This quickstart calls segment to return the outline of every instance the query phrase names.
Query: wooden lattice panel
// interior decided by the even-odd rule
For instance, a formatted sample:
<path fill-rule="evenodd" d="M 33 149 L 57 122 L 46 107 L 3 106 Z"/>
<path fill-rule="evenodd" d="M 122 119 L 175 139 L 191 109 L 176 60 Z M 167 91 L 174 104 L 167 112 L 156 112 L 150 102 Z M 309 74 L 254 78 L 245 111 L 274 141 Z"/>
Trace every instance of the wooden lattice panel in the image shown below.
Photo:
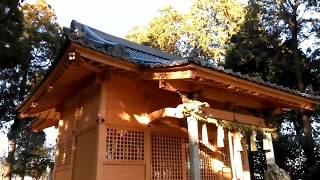
<path fill-rule="evenodd" d="M 210 149 L 205 146 L 201 145 L 200 146 L 200 162 L 201 176 L 201 180 L 212 180 L 216 179 L 217 174 L 214 171 L 214 165 L 213 167 L 215 155 L 216 153 Z"/>
<path fill-rule="evenodd" d="M 63 167 L 68 166 L 71 164 L 72 154 L 72 136 L 68 136 L 70 137 L 63 137 L 65 138 L 60 137 L 58 138 L 57 145 L 57 151 L 56 162 L 56 167 Z"/>
<path fill-rule="evenodd" d="M 142 131 L 130 130 L 107 128 L 106 133 L 106 159 L 109 160 L 135 160 L 140 161 L 144 160 L 144 132 Z"/>
<path fill-rule="evenodd" d="M 184 159 L 186 162 L 186 169 L 187 167 L 186 171 L 187 175 L 187 179 L 190 180 L 191 178 L 190 166 L 189 153 L 189 146 L 188 139 L 185 139 L 184 143 L 185 155 L 185 159 Z"/>
<path fill-rule="evenodd" d="M 214 172 L 214 166 L 213 166 L 216 153 L 216 152 L 209 148 L 201 144 L 200 143 L 199 149 L 200 147 L 200 164 L 201 176 L 201 180 L 212 180 L 217 179 L 218 175 L 218 174 Z M 190 172 L 189 150 L 189 145 L 188 140 L 187 138 L 185 141 L 185 150 L 186 158 L 185 156 L 187 168 L 187 179 L 190 180 L 191 175 Z"/>
<path fill-rule="evenodd" d="M 152 153 L 152 166 L 151 164 L 152 172 L 152 179 L 155 180 L 178 180 L 183 179 L 182 172 L 182 166 L 181 145 L 182 145 L 181 141 L 181 137 L 175 136 L 170 136 L 158 134 L 152 134 L 152 145 L 151 149 Z"/>

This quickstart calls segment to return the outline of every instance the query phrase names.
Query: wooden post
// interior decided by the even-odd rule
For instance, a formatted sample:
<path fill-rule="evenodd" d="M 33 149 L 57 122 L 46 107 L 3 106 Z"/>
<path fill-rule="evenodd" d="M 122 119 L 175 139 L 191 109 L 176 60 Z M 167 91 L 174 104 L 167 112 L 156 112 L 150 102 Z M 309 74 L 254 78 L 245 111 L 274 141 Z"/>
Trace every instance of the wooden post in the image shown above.
<path fill-rule="evenodd" d="M 251 179 L 250 172 L 249 161 L 248 156 L 248 152 L 246 146 L 246 141 L 242 141 L 243 153 L 244 159 L 243 157 L 244 161 L 245 162 L 241 162 L 243 163 L 244 177 L 243 175 L 244 180 L 249 180 Z"/>
<path fill-rule="evenodd" d="M 145 149 L 144 153 L 145 161 L 145 180 L 150 180 L 152 178 L 151 165 L 152 161 L 151 163 L 151 157 L 152 159 L 151 155 L 152 151 L 151 153 L 151 143 L 152 145 L 151 138 L 151 132 L 150 128 L 146 128 L 148 129 L 145 129 L 144 133 L 145 139 L 144 138 Z"/>
<path fill-rule="evenodd" d="M 233 141 L 232 134 L 233 134 L 229 129 L 228 134 L 229 150 L 230 156 L 231 166 L 232 174 L 232 178 L 233 180 L 236 179 L 236 172 L 235 170 L 236 166 L 235 168 L 234 155 Z"/>
<path fill-rule="evenodd" d="M 189 146 L 189 152 L 190 166 L 191 176 L 191 180 L 200 180 L 200 160 L 199 149 L 198 130 L 198 123 L 196 119 L 194 117 L 190 116 L 188 117 L 187 118 L 188 128 Z"/>
<path fill-rule="evenodd" d="M 76 145 L 77 137 L 76 139 L 77 126 L 77 122 L 79 119 L 79 112 L 82 111 L 82 106 L 81 108 L 77 107 L 79 108 L 76 108 L 75 116 L 73 120 L 73 124 L 72 139 L 72 143 L 71 160 L 71 180 L 74 180 L 75 178 L 75 170 L 76 166 L 75 163 L 76 153 L 76 149 L 77 143 Z"/>
<path fill-rule="evenodd" d="M 234 134 L 233 132 L 233 145 L 234 161 L 235 167 L 236 179 L 244 180 L 243 179 L 243 163 L 241 158 L 241 154 L 240 150 L 243 151 L 242 145 L 241 142 L 241 137 L 239 132 L 235 132 Z"/>
<path fill-rule="evenodd" d="M 108 74 L 98 74 L 100 75 L 95 78 L 100 79 L 95 82 L 100 82 L 96 85 L 100 86 L 100 103 L 99 110 L 97 116 L 97 123 L 96 128 L 97 126 L 96 133 L 96 154 L 96 179 L 103 179 L 103 171 L 102 173 L 103 162 L 105 159 L 105 155 L 106 149 L 105 151 L 106 143 L 105 136 L 106 132 L 106 128 L 105 124 L 106 120 L 106 109 L 107 93 L 106 88 L 107 90 L 107 84 Z"/>

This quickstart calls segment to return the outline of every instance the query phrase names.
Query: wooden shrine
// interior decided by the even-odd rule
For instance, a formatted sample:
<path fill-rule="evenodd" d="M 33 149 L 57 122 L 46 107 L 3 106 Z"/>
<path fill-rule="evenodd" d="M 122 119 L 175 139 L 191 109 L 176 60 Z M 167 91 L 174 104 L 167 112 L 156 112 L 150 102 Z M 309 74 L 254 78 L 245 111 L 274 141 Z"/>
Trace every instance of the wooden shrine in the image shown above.
<path fill-rule="evenodd" d="M 318 103 L 318 97 L 262 81 L 214 66 L 212 63 L 199 59 L 188 60 L 181 57 L 168 54 L 109 35 L 74 21 L 70 29 L 66 30 L 68 40 L 59 58 L 41 84 L 34 90 L 32 94 L 19 108 L 20 117 L 38 117 L 31 126 L 35 132 L 54 125 L 59 130 L 54 175 L 55 180 L 174 180 L 242 179 L 250 179 L 248 158 L 243 131 L 250 130 L 254 133 L 260 131 L 265 133 L 266 137 L 268 163 L 274 163 L 271 135 L 273 128 L 265 119 L 288 109 L 298 109 L 302 111 L 312 111 Z"/>

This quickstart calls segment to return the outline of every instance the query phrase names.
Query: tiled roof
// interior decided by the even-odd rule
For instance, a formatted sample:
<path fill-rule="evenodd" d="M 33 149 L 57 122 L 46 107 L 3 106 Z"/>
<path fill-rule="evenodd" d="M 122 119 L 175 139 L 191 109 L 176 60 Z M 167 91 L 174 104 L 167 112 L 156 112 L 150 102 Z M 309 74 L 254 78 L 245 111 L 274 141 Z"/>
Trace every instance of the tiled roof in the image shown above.
<path fill-rule="evenodd" d="M 192 63 L 223 73 L 242 79 L 273 88 L 286 92 L 314 100 L 320 100 L 320 97 L 306 93 L 293 89 L 279 85 L 268 82 L 236 72 L 235 72 L 230 69 L 225 69 L 222 67 L 218 67 L 212 63 L 206 60 L 200 59 L 186 59 L 180 56 L 170 54 L 141 45 L 131 42 L 127 40 L 110 35 L 85 25 L 73 20 L 67 34 L 70 41 L 74 42 L 79 43 L 84 46 L 92 49 L 121 59 L 125 61 L 131 62 L 140 66 L 144 68 L 163 68 L 176 66 L 188 64 Z"/>

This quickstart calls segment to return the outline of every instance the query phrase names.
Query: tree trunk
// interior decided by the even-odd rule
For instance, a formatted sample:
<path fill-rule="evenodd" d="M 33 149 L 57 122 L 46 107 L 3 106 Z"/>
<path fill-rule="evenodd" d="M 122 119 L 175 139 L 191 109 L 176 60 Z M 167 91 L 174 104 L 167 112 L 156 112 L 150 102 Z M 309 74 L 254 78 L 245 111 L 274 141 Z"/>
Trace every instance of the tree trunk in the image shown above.
<path fill-rule="evenodd" d="M 299 117 L 297 118 L 302 118 L 302 123 L 300 123 L 294 122 L 296 132 L 297 132 L 298 139 L 300 142 L 304 151 L 306 159 L 306 168 L 309 168 L 315 165 L 314 148 L 314 141 L 312 137 L 312 129 L 311 125 L 310 116 L 309 115 L 302 112 L 302 117 L 297 116 Z M 299 57 L 299 39 L 298 41 L 299 26 L 297 10 L 301 3 L 300 1 L 294 1 L 294 3 L 292 6 L 292 13 L 290 21 L 290 29 L 292 37 L 291 40 L 291 45 L 294 52 L 294 62 L 296 70 L 297 82 L 297 86 L 299 90 L 304 91 L 305 87 L 304 83 L 303 82 L 302 73 L 303 59 Z M 303 133 L 305 135 L 302 135 L 302 131 Z M 302 128 L 301 126 L 303 126 L 303 130 Z"/>
<path fill-rule="evenodd" d="M 304 82 L 303 84 L 302 69 L 303 61 L 299 55 L 300 50 L 299 49 L 299 42 L 298 38 L 299 30 L 298 17 L 297 10 L 300 4 L 298 3 L 300 2 L 295 1 L 295 3 L 292 7 L 292 13 L 290 18 L 289 25 L 292 37 L 291 38 L 291 47 L 294 53 L 294 66 L 296 70 L 296 74 L 297 84 L 296 82 L 297 87 L 300 91 L 304 91 L 305 87 Z"/>
<path fill-rule="evenodd" d="M 307 168 L 313 167 L 314 166 L 316 162 L 315 163 L 314 148 L 314 141 L 312 135 L 312 130 L 310 116 L 306 115 L 303 115 L 303 131 L 304 133 L 303 144 L 302 144 L 306 158 L 307 158 L 306 163 Z"/>
<path fill-rule="evenodd" d="M 28 137 L 24 140 L 27 140 L 24 142 L 25 150 L 26 154 L 25 152 L 24 157 L 23 163 L 24 161 L 23 165 L 24 165 L 23 169 L 23 173 L 21 174 L 23 174 L 23 178 L 22 180 L 24 179 L 24 176 L 26 176 L 27 163 L 27 159 L 29 147 L 28 148 L 29 141 L 31 137 L 29 136 L 29 132 L 26 136 Z"/>
<path fill-rule="evenodd" d="M 11 180 L 12 174 L 12 166 L 14 159 L 14 154 L 16 147 L 16 140 L 14 139 L 13 139 L 9 140 L 9 142 L 8 155 L 6 159 L 6 165 L 5 163 L 6 169 L 6 170 L 4 174 L 4 180 Z"/>
<path fill-rule="evenodd" d="M 294 127 L 297 134 L 298 141 L 301 145 L 305 155 L 306 159 L 306 170 L 309 168 L 314 166 L 315 164 L 314 147 L 314 141 L 312 137 L 312 130 L 310 116 L 307 114 L 303 114 L 303 112 L 299 112 L 303 115 L 299 116 L 299 115 L 296 117 L 298 118 L 293 121 L 294 123 Z M 299 122 L 296 122 L 300 120 L 301 120 L 299 124 Z"/>

